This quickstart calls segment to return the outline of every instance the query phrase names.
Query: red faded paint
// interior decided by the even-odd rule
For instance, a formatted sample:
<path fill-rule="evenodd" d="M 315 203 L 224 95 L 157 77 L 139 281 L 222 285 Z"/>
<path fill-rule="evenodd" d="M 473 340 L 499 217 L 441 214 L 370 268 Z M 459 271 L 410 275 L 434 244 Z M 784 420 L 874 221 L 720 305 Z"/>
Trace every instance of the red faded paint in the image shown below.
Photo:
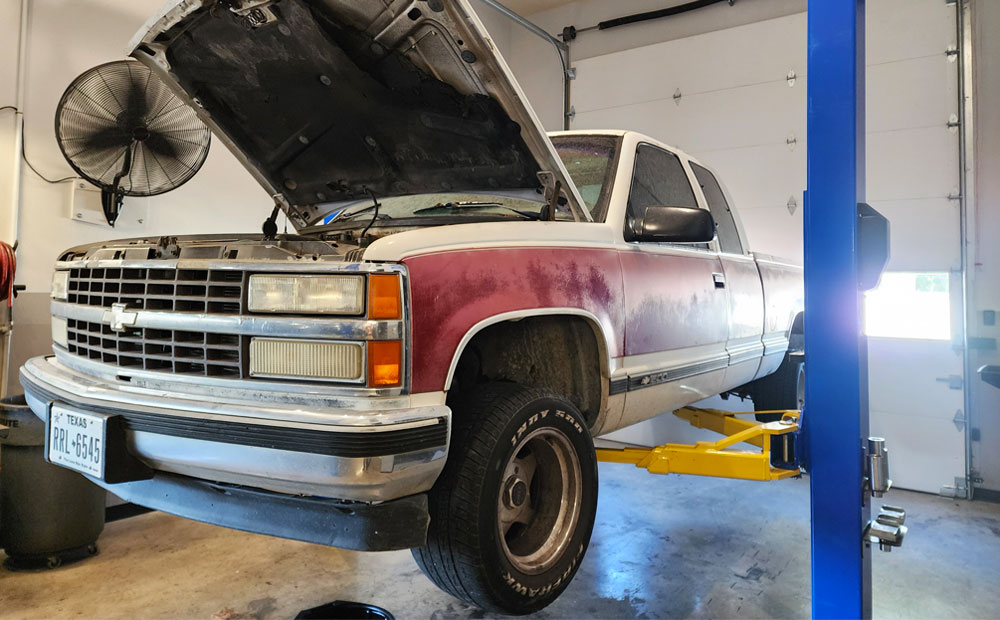
<path fill-rule="evenodd" d="M 668 250 L 637 249 L 620 253 L 627 309 L 627 325 L 625 355 L 636 355 L 725 342 L 728 335 L 728 299 L 726 289 L 715 289 L 713 273 L 722 273 L 722 264 L 715 254 L 672 253 Z"/>
<path fill-rule="evenodd" d="M 522 310 L 560 307 L 581 309 L 596 315 L 609 342 L 610 354 L 615 357 L 622 356 L 624 329 L 624 299 L 618 251 L 587 248 L 501 248 L 437 253 L 414 257 L 404 261 L 409 271 L 412 304 L 412 392 L 443 391 L 452 359 L 463 336 L 476 324 L 498 314 Z"/>

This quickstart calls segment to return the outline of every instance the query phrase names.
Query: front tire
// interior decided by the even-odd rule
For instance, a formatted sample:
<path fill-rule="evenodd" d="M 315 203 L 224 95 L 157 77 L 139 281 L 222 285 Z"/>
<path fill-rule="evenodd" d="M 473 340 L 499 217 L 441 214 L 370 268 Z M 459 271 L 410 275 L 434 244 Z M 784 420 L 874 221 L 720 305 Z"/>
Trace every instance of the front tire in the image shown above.
<path fill-rule="evenodd" d="M 412 550 L 420 569 L 441 589 L 470 604 L 489 611 L 520 615 L 539 611 L 558 597 L 578 570 L 590 540 L 596 512 L 598 472 L 593 443 L 584 418 L 572 403 L 546 390 L 507 383 L 493 383 L 480 390 L 455 411 L 450 457 L 429 498 L 431 519 L 426 546 Z"/>

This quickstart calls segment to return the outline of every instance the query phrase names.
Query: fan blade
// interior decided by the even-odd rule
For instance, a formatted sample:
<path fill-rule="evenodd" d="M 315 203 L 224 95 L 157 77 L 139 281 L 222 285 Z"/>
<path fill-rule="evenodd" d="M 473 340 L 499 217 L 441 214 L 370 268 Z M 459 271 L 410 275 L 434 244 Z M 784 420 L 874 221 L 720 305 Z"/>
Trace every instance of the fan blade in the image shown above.
<path fill-rule="evenodd" d="M 102 150 L 122 148 L 129 145 L 132 139 L 131 136 L 123 132 L 117 127 L 108 127 L 83 138 L 80 145 L 81 149 L 75 154 L 80 154 L 87 151 L 94 150 Z"/>
<path fill-rule="evenodd" d="M 127 113 L 131 119 L 143 119 L 139 122 L 144 121 L 150 111 L 147 93 L 152 73 L 146 68 L 138 63 L 130 62 L 127 65 L 130 76 L 128 89 L 124 96 Z"/>
<path fill-rule="evenodd" d="M 152 133 L 144 142 L 147 147 L 158 156 L 177 160 L 181 154 L 174 139 L 169 138 L 162 134 L 156 133 Z"/>

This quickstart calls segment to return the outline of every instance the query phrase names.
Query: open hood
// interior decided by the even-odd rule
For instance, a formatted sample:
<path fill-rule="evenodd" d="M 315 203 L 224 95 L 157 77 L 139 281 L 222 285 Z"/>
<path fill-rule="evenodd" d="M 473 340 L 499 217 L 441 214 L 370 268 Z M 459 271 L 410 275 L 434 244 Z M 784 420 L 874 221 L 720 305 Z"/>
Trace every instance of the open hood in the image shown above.
<path fill-rule="evenodd" d="M 298 228 L 318 223 L 329 210 L 324 204 L 361 199 L 373 192 L 376 197 L 443 192 L 507 191 L 544 186 L 550 196 L 557 182 L 578 219 L 590 220 L 589 213 L 513 76 L 467 0 L 173 0 L 132 39 L 131 55 L 146 64 L 191 106 L 285 210 Z"/>

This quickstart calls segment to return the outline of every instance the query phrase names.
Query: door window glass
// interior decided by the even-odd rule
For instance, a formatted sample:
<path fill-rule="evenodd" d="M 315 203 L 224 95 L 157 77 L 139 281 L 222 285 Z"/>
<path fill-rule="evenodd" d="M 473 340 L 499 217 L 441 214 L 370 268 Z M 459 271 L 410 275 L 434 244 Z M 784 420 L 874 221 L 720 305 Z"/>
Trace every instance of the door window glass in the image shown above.
<path fill-rule="evenodd" d="M 688 178 L 678 157 L 674 154 L 659 148 L 643 144 L 637 148 L 634 173 L 629 198 L 625 234 L 627 240 L 634 240 L 637 222 L 641 221 L 647 208 L 651 206 L 683 206 L 698 207 L 697 202 Z M 682 244 L 686 246 L 707 247 L 707 244 Z"/>
<path fill-rule="evenodd" d="M 691 166 L 702 189 L 716 225 L 718 238 L 721 252 L 736 254 L 743 254 L 744 250 L 739 235 L 730 207 L 716 178 L 709 170 L 691 161 Z"/>

